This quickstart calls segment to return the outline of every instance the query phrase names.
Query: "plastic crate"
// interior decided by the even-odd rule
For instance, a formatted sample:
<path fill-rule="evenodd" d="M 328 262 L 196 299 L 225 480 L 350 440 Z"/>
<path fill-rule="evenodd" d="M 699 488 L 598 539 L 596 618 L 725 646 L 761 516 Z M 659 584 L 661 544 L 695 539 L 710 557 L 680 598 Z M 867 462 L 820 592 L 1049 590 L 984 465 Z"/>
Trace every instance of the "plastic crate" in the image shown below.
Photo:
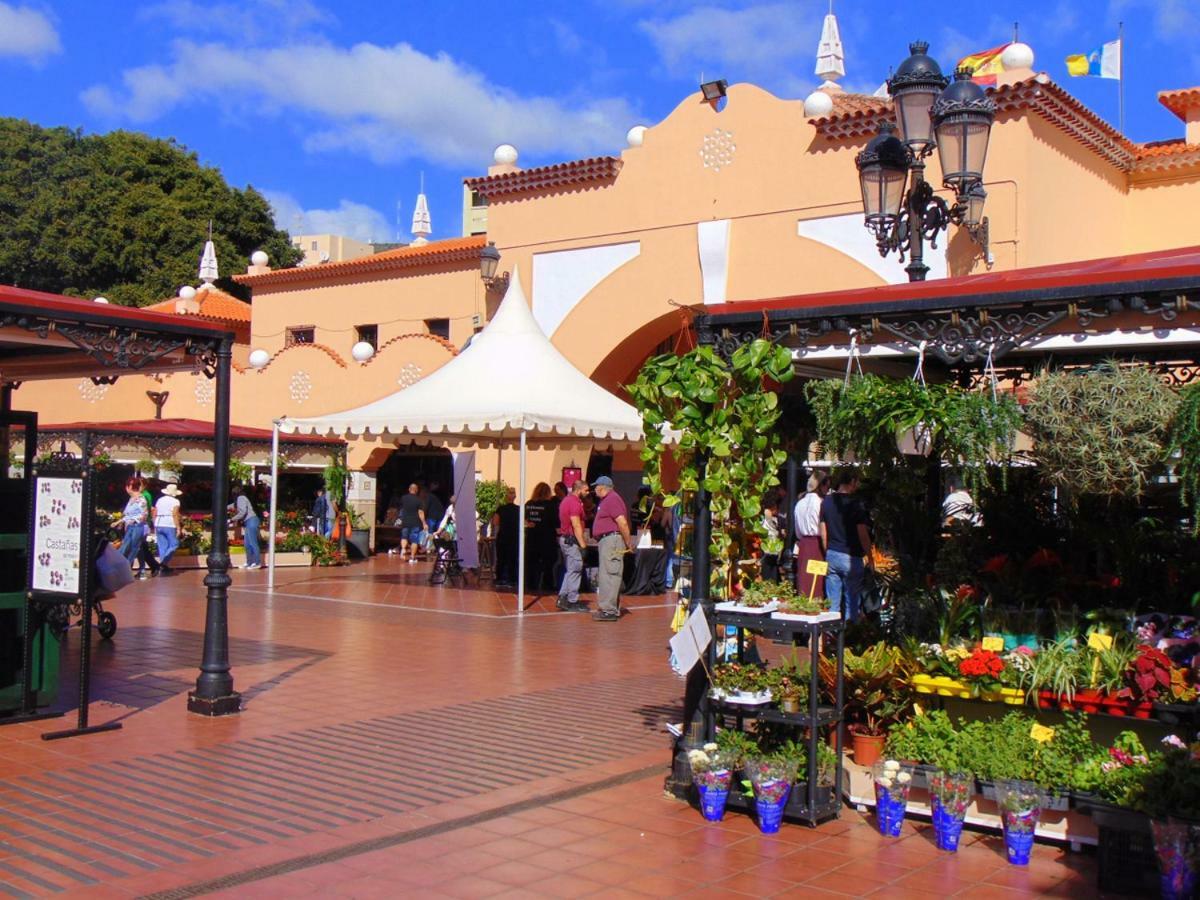
<path fill-rule="evenodd" d="M 1100 824 L 1098 831 L 1097 858 L 1097 887 L 1107 892 L 1143 896 L 1159 896 L 1159 872 L 1153 845 L 1153 839 L 1149 830 L 1130 830 Z"/>

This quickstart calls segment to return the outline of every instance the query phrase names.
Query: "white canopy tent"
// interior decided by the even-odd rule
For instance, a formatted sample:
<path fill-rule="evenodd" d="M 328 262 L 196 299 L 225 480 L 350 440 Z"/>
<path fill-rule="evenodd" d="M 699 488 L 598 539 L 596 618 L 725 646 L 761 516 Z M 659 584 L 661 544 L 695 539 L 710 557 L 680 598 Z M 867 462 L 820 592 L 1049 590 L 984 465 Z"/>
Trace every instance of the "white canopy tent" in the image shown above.
<path fill-rule="evenodd" d="M 639 445 L 643 440 L 642 421 L 637 410 L 589 379 L 553 346 L 533 317 L 521 286 L 518 272 L 514 270 L 507 293 L 491 322 L 455 358 L 413 385 L 374 402 L 350 410 L 307 418 L 281 418 L 275 422 L 275 432 L 300 433 L 389 442 L 418 440 L 427 443 L 466 441 L 493 447 L 516 444 L 520 447 L 519 500 L 521 522 L 525 521 L 527 446 L 581 443 L 619 449 Z M 525 529 L 519 531 L 518 610 L 524 611 Z M 273 492 L 270 526 L 269 585 L 274 585 L 275 496 Z M 272 476 L 276 474 L 277 454 L 272 454 Z"/>

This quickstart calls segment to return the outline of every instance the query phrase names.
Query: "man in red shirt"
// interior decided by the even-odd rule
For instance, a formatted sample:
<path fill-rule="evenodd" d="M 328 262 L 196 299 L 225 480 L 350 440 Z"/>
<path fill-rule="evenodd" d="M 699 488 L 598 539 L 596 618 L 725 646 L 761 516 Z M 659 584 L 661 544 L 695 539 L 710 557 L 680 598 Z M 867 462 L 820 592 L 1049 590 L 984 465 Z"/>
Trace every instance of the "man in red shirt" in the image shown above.
<path fill-rule="evenodd" d="M 598 543 L 599 570 L 597 592 L 598 609 L 593 615 L 594 620 L 603 622 L 616 621 L 620 618 L 619 600 L 624 571 L 624 555 L 627 550 L 632 551 L 634 545 L 630 532 L 626 505 L 620 496 L 614 491 L 612 478 L 602 475 L 591 485 L 600 501 L 596 511 L 592 532 Z"/>
<path fill-rule="evenodd" d="M 565 570 L 556 605 L 560 611 L 587 611 L 587 604 L 580 601 L 579 593 L 583 568 L 582 548 L 585 544 L 583 497 L 588 493 L 588 485 L 582 478 L 574 482 L 570 493 L 561 500 L 558 509 L 559 521 L 558 534 L 558 544 L 563 556 Z"/>

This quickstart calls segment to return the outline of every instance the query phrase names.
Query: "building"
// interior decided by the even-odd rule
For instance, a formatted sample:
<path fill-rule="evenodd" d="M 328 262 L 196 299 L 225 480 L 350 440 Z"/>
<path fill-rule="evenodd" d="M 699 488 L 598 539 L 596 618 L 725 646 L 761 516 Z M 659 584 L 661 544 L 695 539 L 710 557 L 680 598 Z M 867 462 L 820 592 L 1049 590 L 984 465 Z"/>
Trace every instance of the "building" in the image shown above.
<path fill-rule="evenodd" d="M 501 274 L 521 279 L 538 322 L 565 355 L 602 386 L 619 393 L 648 356 L 686 340 L 692 311 L 708 306 L 901 283 L 907 278 L 896 256 L 881 257 L 864 222 L 854 157 L 892 114 L 889 100 L 840 90 L 840 42 L 825 41 L 817 68 L 826 83 L 806 100 L 781 99 L 751 84 L 733 84 L 721 104 L 692 93 L 657 125 L 633 127 L 620 154 L 521 169 L 515 147 L 501 146 L 488 173 L 465 180 L 463 236 L 279 271 L 259 260 L 236 279 L 254 293 L 249 340 L 238 347 L 233 385 L 233 422 L 263 428 L 280 415 L 313 415 L 348 408 L 385 396 L 437 367 L 463 348 L 501 298 L 480 279 L 479 254 L 489 240 L 502 252 Z M 932 278 L 1012 270 L 1200 244 L 1189 213 L 1200 201 L 1200 88 L 1165 91 L 1158 98 L 1183 124 L 1179 136 L 1150 143 L 1131 142 L 1034 67 L 1031 49 L 1014 44 L 991 95 L 998 107 L 985 168 L 987 243 L 954 225 L 926 258 Z M 115 385 L 24 386 L 15 401 L 24 408 L 56 408 L 56 421 L 124 420 L 147 416 L 145 379 L 125 377 Z M 165 416 L 203 419 L 211 415 L 211 386 L 204 377 L 177 373 Z M 569 452 L 542 451 L 530 456 L 530 479 L 553 481 L 568 464 L 588 464 Z M 350 446 L 350 468 L 371 474 L 385 464 L 392 450 L 364 443 Z M 481 452 L 477 460 L 484 476 L 516 472 L 515 460 Z M 610 461 L 617 472 L 641 468 L 631 452 Z M 363 341 L 377 350 L 366 362 L 355 361 L 350 349 Z M 928 161 L 927 179 L 942 182 L 936 155 Z"/>
<path fill-rule="evenodd" d="M 292 236 L 292 245 L 304 254 L 299 266 L 312 266 L 332 262 L 340 262 L 366 256 L 375 252 L 373 244 L 334 234 L 306 234 Z"/>

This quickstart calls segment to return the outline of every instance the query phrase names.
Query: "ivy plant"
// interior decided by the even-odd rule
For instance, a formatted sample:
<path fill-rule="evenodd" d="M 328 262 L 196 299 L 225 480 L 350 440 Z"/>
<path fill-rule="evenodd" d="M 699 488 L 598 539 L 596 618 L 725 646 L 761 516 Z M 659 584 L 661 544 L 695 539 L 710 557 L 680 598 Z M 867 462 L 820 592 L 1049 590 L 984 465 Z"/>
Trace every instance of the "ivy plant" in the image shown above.
<path fill-rule="evenodd" d="M 1193 535 L 1200 535 L 1200 383 L 1194 383 L 1180 390 L 1178 405 L 1171 425 L 1169 437 L 1169 451 L 1175 459 L 1175 470 L 1181 489 L 1181 502 L 1191 505 Z"/>
<path fill-rule="evenodd" d="M 650 488 L 664 497 L 664 506 L 676 506 L 703 486 L 710 493 L 713 522 L 710 550 L 714 568 L 712 585 L 720 593 L 728 582 L 735 545 L 734 526 L 739 518 L 744 530 L 763 536 L 761 505 L 765 491 L 779 483 L 777 473 L 787 458 L 774 427 L 780 416 L 779 397 L 770 385 L 789 381 L 794 375 L 790 350 L 759 338 L 735 351 L 727 362 L 709 346 L 701 346 L 683 355 L 665 354 L 648 359 L 628 391 L 642 416 L 646 437 L 641 456 Z M 668 452 L 678 467 L 678 490 L 664 491 L 661 463 Z"/>

